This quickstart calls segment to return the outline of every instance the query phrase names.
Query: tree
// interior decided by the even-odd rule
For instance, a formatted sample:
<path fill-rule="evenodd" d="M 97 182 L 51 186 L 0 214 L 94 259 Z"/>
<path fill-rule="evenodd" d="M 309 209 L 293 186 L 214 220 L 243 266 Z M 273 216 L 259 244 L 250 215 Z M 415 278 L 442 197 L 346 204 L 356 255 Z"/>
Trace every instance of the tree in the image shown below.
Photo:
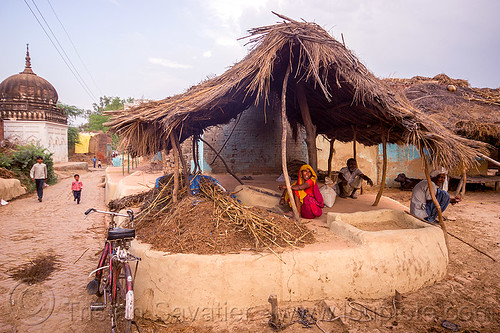
<path fill-rule="evenodd" d="M 68 140 L 68 152 L 74 152 L 75 150 L 75 144 L 79 143 L 79 129 L 75 127 L 68 127 L 68 132 L 67 136 Z"/>
<path fill-rule="evenodd" d="M 135 99 L 130 97 L 125 99 L 122 99 L 118 97 L 112 97 L 104 96 L 99 98 L 99 104 L 95 103 L 93 103 L 94 113 L 102 113 L 103 111 L 114 110 L 118 110 L 124 107 L 124 103 L 132 103 Z"/>
<path fill-rule="evenodd" d="M 86 118 L 88 114 L 91 111 L 78 108 L 77 106 L 71 105 L 66 104 L 58 101 L 57 106 L 69 119 L 70 123 L 79 117 Z"/>
<path fill-rule="evenodd" d="M 108 128 L 103 125 L 105 123 L 109 121 L 111 117 L 102 113 L 105 111 L 116 110 L 120 109 L 124 107 L 124 103 L 130 103 L 134 101 L 134 99 L 130 97 L 125 99 L 120 99 L 122 98 L 114 96 L 108 97 L 109 96 L 104 96 L 99 98 L 99 103 L 93 103 L 93 111 L 89 113 L 89 122 L 84 128 L 89 131 L 100 131 L 107 132 Z"/>

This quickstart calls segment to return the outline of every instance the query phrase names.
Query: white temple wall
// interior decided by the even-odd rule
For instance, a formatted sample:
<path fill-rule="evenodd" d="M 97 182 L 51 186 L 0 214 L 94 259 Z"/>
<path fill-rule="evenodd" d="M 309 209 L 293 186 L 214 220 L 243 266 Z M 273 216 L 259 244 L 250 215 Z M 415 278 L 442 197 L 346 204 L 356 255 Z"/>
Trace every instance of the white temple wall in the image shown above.
<path fill-rule="evenodd" d="M 4 137 L 10 141 L 15 143 L 22 144 L 30 143 L 34 144 L 38 143 L 49 151 L 53 153 L 53 159 L 54 163 L 67 162 L 68 158 L 67 133 L 68 125 L 44 121 L 30 121 L 8 120 L 4 120 Z"/>

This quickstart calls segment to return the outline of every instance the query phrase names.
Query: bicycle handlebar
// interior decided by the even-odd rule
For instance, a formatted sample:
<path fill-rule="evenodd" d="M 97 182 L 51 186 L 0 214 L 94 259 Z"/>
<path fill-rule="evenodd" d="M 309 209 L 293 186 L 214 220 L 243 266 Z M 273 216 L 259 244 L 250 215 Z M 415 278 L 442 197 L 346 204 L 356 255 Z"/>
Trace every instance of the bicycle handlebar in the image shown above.
<path fill-rule="evenodd" d="M 111 215 L 114 216 L 128 217 L 130 220 L 130 222 L 133 222 L 134 216 L 133 211 L 129 209 L 129 210 L 126 211 L 127 215 L 114 212 L 104 211 L 98 210 L 94 208 L 90 208 L 83 214 L 88 215 L 93 212 L 94 212 Z"/>

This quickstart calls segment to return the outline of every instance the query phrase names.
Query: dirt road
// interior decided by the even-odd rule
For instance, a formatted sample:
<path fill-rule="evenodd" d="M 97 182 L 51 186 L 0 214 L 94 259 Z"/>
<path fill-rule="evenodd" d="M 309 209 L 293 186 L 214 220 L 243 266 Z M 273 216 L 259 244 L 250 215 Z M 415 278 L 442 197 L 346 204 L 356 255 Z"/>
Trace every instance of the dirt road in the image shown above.
<path fill-rule="evenodd" d="M 89 313 L 89 305 L 93 298 L 85 293 L 85 286 L 89 280 L 88 275 L 96 266 L 98 258 L 95 254 L 103 244 L 104 221 L 102 216 L 94 215 L 84 219 L 84 211 L 90 207 L 104 209 L 104 189 L 97 187 L 104 175 L 104 171 L 81 173 L 80 178 L 84 185 L 81 204 L 77 205 L 73 200 L 70 189 L 72 178 L 63 179 L 59 183 L 44 190 L 43 202 L 38 202 L 35 194 L 10 202 L 7 206 L 0 206 L 0 233 L 2 241 L 0 245 L 0 332 L 103 332 L 109 329 L 107 322 L 107 312 Z M 57 269 L 43 282 L 30 285 L 16 281 L 10 277 L 11 270 L 41 255 L 54 255 L 58 258 Z"/>

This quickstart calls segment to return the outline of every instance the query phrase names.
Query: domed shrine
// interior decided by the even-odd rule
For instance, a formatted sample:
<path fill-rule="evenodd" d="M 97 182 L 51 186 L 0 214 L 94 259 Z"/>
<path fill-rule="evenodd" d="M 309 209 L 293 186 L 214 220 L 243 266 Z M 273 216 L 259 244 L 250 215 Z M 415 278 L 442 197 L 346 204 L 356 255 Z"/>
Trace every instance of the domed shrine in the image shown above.
<path fill-rule="evenodd" d="M 31 59 L 27 48 L 25 68 L 23 72 L 10 76 L 0 83 L 0 140 L 7 139 L 12 142 L 20 144 L 38 143 L 52 153 L 54 162 L 67 162 L 68 158 L 67 135 L 67 116 L 57 107 L 58 95 L 54 87 L 46 80 L 34 73 L 31 67 Z"/>

